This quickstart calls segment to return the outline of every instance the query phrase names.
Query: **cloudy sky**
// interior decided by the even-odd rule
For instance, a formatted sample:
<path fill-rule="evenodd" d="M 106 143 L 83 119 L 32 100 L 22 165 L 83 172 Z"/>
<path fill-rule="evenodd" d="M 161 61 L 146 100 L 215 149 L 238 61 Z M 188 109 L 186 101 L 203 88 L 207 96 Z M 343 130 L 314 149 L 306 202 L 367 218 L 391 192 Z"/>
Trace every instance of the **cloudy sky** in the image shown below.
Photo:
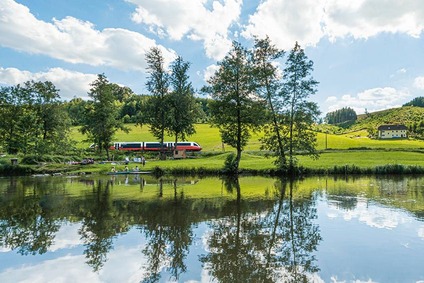
<path fill-rule="evenodd" d="M 177 54 L 191 63 L 190 77 L 196 89 L 200 89 L 218 61 L 227 53 L 233 40 L 237 40 L 247 47 L 251 47 L 253 35 L 263 37 L 267 34 L 277 46 L 289 51 L 297 40 L 305 50 L 307 55 L 314 63 L 314 78 L 320 82 L 318 92 L 313 98 L 319 105 L 323 113 L 347 106 L 352 107 L 359 113 L 396 107 L 418 96 L 423 96 L 424 84 L 424 42 L 422 38 L 424 26 L 424 1 L 418 0 L 243 0 L 28 0 L 0 0 L 0 85 L 13 85 L 29 80 L 50 80 L 59 88 L 62 99 L 69 100 L 75 97 L 86 97 L 89 86 L 99 73 L 104 73 L 111 82 L 129 86 L 135 93 L 145 93 L 145 53 L 153 46 L 160 46 L 167 61 L 172 61 Z"/>

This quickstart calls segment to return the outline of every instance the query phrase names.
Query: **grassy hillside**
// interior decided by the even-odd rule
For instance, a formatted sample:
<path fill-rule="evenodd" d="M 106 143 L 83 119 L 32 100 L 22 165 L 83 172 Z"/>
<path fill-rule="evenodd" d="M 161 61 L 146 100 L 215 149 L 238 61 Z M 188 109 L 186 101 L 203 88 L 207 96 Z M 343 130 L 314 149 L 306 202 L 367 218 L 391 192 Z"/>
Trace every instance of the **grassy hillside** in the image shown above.
<path fill-rule="evenodd" d="M 362 129 L 367 128 L 371 126 L 376 127 L 383 124 L 403 124 L 408 125 L 415 122 L 419 122 L 424 120 L 424 108 L 420 107 L 410 106 L 406 106 L 404 107 L 396 108 L 365 114 L 358 116 L 358 121 L 350 128 L 355 129 Z"/>

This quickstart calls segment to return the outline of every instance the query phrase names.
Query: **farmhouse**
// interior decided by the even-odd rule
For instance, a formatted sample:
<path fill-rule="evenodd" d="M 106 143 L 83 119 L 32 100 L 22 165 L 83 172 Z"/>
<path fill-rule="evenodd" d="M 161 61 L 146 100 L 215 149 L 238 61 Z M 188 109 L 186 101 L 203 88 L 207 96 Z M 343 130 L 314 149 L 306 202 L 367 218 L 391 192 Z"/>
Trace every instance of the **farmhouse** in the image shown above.
<path fill-rule="evenodd" d="M 407 138 L 407 127 L 404 125 L 382 125 L 378 127 L 378 138 L 383 139 L 405 138 Z"/>

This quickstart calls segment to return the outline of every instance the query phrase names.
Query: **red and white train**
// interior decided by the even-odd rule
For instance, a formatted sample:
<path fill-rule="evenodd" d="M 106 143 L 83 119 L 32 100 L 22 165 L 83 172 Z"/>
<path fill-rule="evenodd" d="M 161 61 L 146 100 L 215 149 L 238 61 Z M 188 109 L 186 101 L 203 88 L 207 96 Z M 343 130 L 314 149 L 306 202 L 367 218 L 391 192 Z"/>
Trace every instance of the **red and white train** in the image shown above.
<path fill-rule="evenodd" d="M 198 143 L 194 142 L 185 141 L 183 142 L 178 142 L 175 149 L 175 142 L 164 142 L 162 147 L 160 142 L 116 142 L 109 148 L 112 150 L 137 151 L 160 151 L 161 148 L 166 149 L 171 149 L 191 151 L 201 151 L 201 147 Z"/>

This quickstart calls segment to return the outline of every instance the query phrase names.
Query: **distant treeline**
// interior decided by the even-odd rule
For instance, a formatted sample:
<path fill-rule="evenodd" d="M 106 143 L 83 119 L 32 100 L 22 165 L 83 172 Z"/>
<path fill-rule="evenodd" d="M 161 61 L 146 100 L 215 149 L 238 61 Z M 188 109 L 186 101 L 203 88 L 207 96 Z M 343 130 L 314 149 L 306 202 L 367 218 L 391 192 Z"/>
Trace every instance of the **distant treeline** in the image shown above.
<path fill-rule="evenodd" d="M 122 119 L 126 123 L 135 123 L 139 122 L 139 115 L 150 96 L 143 94 L 139 95 L 134 93 L 128 87 L 124 87 L 120 94 L 116 96 L 116 102 L 119 106 L 119 112 L 118 119 Z M 64 108 L 68 113 L 72 126 L 80 126 L 84 124 L 84 116 L 83 114 L 85 110 L 93 102 L 89 100 L 84 100 L 81 98 L 73 98 L 72 100 L 63 102 Z M 198 108 L 198 114 L 197 123 L 204 123 L 208 122 L 210 115 L 208 104 L 209 99 L 205 98 L 195 98 L 196 104 Z"/>
<path fill-rule="evenodd" d="M 325 117 L 325 122 L 329 124 L 335 125 L 343 123 L 349 121 L 356 121 L 357 117 L 356 113 L 352 108 L 348 107 L 344 107 L 344 108 L 331 112 L 327 113 Z"/>
<path fill-rule="evenodd" d="M 417 97 L 415 98 L 409 102 L 403 105 L 404 106 L 409 106 L 424 107 L 424 97 Z"/>

